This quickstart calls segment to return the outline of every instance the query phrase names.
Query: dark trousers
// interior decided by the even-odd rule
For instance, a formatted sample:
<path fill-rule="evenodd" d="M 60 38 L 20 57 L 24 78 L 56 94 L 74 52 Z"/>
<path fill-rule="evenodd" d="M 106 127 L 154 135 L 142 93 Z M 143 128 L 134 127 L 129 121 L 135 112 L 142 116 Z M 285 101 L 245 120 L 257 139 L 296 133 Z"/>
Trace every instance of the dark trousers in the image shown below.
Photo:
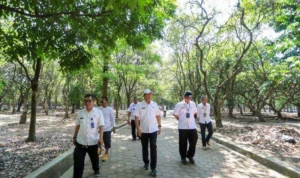
<path fill-rule="evenodd" d="M 185 159 L 186 157 L 190 158 L 194 157 L 196 148 L 196 146 L 198 138 L 197 130 L 195 129 L 179 129 L 179 150 L 181 158 L 181 159 Z M 187 146 L 189 142 L 189 148 L 187 151 Z"/>
<path fill-rule="evenodd" d="M 137 135 L 136 132 L 136 127 L 135 120 L 131 120 L 131 131 L 133 140 L 136 140 Z M 139 135 L 138 137 L 140 138 Z"/>
<path fill-rule="evenodd" d="M 141 137 L 142 151 L 143 156 L 143 160 L 145 164 L 149 164 L 149 159 L 148 154 L 149 156 L 148 149 L 148 144 L 150 141 L 150 154 L 151 162 L 150 166 L 152 170 L 155 169 L 156 169 L 157 159 L 157 147 L 156 143 L 157 137 L 157 132 L 153 132 L 155 133 L 142 133 Z"/>
<path fill-rule="evenodd" d="M 84 165 L 86 153 L 88 153 L 89 156 L 91 161 L 93 170 L 95 171 L 99 171 L 99 162 L 98 149 L 98 145 L 88 146 L 87 148 L 84 146 L 77 143 L 76 144 L 76 145 L 73 156 L 74 160 L 74 167 L 73 174 L 73 178 L 82 178 L 84 167 Z"/>
<path fill-rule="evenodd" d="M 211 122 L 210 122 L 206 124 L 204 124 L 200 123 L 201 134 L 202 140 L 202 145 L 205 146 L 206 146 L 206 143 L 208 143 L 213 134 L 213 127 Z M 208 134 L 206 138 L 205 137 L 205 131 L 207 127 L 208 131 Z"/>
<path fill-rule="evenodd" d="M 163 111 L 163 116 L 166 117 L 166 112 L 168 111 Z"/>
<path fill-rule="evenodd" d="M 103 139 L 106 150 L 108 148 L 111 148 L 111 131 L 105 131 L 107 132 L 103 132 Z"/>

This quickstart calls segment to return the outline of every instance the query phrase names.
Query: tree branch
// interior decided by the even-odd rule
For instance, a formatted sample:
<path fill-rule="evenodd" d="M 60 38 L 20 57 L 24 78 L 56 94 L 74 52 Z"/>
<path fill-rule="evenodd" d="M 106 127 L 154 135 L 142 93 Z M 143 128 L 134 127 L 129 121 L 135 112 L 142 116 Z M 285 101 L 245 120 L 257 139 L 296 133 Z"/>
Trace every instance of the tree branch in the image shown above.
<path fill-rule="evenodd" d="M 40 18 L 42 19 L 54 17 L 66 15 L 76 16 L 79 17 L 89 17 L 91 18 L 100 17 L 108 14 L 114 12 L 114 10 L 110 10 L 97 13 L 94 14 L 90 13 L 83 13 L 82 11 L 78 12 L 74 11 L 66 12 L 68 11 L 57 12 L 48 14 L 32 13 L 29 12 L 27 13 L 28 10 L 20 10 L 19 8 L 9 7 L 11 6 L 0 5 L 0 10 L 2 10 L 15 13 L 21 15 L 33 18 Z"/>

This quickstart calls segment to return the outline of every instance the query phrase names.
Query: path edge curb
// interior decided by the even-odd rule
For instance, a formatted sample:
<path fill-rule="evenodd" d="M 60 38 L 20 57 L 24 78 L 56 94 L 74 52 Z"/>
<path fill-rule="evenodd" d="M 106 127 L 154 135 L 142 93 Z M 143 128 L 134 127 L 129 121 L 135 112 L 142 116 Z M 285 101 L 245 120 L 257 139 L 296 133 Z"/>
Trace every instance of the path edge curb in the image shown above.
<path fill-rule="evenodd" d="M 59 177 L 65 173 L 69 168 L 73 166 L 73 157 L 74 147 L 72 147 L 72 148 L 55 158 L 47 163 L 36 170 L 24 177 L 27 178 L 48 178 Z M 127 123 L 124 123 L 117 126 L 116 127 L 117 131 L 127 126 Z"/>
<path fill-rule="evenodd" d="M 212 140 L 237 152 L 258 162 L 263 165 L 271 169 L 284 175 L 292 178 L 296 177 L 300 177 L 300 169 L 294 166 L 289 165 L 286 163 L 277 159 L 275 159 L 272 157 L 265 156 L 256 151 L 249 148 L 244 147 L 240 146 L 237 146 L 237 143 L 234 143 L 234 142 L 227 139 L 221 134 L 217 133 L 214 133 L 213 137 L 212 135 Z"/>

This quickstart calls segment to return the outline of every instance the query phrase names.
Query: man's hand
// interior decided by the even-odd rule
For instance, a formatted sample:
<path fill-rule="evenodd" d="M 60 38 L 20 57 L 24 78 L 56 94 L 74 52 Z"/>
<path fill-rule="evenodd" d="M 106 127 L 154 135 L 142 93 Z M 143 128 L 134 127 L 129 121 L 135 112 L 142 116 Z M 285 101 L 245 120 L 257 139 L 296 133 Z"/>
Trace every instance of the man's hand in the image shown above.
<path fill-rule="evenodd" d="M 100 137 L 98 141 L 99 145 L 103 145 L 103 138 Z"/>
<path fill-rule="evenodd" d="M 142 133 L 140 129 L 137 129 L 137 134 L 140 138 Z"/>
<path fill-rule="evenodd" d="M 160 128 L 159 126 L 158 135 L 160 134 L 162 129 L 161 130 L 161 126 Z"/>
<path fill-rule="evenodd" d="M 179 116 L 177 115 L 173 115 L 177 121 L 178 119 L 179 121 Z"/>
<path fill-rule="evenodd" d="M 115 135 L 116 131 L 116 128 L 114 127 L 113 126 L 112 131 Z"/>
<path fill-rule="evenodd" d="M 73 137 L 73 143 L 75 147 L 76 145 L 76 137 Z"/>
<path fill-rule="evenodd" d="M 127 120 L 128 125 L 130 126 L 131 124 L 130 120 Z"/>

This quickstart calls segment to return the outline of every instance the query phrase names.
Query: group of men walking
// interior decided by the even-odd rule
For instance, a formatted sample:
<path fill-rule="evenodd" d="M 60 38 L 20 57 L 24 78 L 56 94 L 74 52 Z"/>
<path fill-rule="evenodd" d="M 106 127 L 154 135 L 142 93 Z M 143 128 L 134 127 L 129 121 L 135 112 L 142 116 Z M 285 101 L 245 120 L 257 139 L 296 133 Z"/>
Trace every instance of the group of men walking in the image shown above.
<path fill-rule="evenodd" d="M 99 166 L 98 145 L 104 145 L 105 149 L 105 153 L 102 158 L 103 161 L 107 161 L 109 152 L 108 151 L 111 147 L 111 132 L 115 132 L 115 122 L 113 110 L 112 108 L 108 106 L 108 98 L 104 96 L 101 99 L 101 107 L 97 108 L 94 107 L 94 96 L 89 94 L 84 97 L 85 109 L 80 110 L 77 117 L 75 130 L 73 140 L 75 146 L 74 155 L 74 172 L 73 177 L 82 177 L 84 166 L 84 161 L 86 153 L 88 153 L 91 161 L 95 176 L 99 176 Z M 197 106 L 192 100 L 192 93 L 188 91 L 184 93 L 183 101 L 176 104 L 173 115 L 178 121 L 179 141 L 179 151 L 182 164 L 187 164 L 186 158 L 193 164 L 195 163 L 194 158 L 198 136 L 196 128 L 197 122 L 199 122 L 201 131 L 203 149 L 206 149 L 206 146 L 210 146 L 210 139 L 213 133 L 212 124 L 210 120 L 210 106 L 207 102 L 207 99 L 204 95 L 201 100 L 202 102 Z M 156 176 L 157 154 L 157 136 L 162 132 L 162 128 L 160 115 L 161 111 L 157 103 L 152 100 L 152 93 L 150 89 L 146 89 L 144 92 L 144 101 L 138 102 L 138 97 L 134 97 L 134 101 L 130 105 L 128 109 L 128 123 L 131 127 L 132 140 L 135 141 L 138 137 L 141 141 L 143 160 L 145 170 L 151 169 L 150 175 Z M 205 138 L 205 129 L 208 129 L 209 134 Z M 166 106 L 164 106 L 164 117 L 166 117 Z M 149 158 L 149 154 L 148 147 L 150 147 L 150 160 Z"/>

